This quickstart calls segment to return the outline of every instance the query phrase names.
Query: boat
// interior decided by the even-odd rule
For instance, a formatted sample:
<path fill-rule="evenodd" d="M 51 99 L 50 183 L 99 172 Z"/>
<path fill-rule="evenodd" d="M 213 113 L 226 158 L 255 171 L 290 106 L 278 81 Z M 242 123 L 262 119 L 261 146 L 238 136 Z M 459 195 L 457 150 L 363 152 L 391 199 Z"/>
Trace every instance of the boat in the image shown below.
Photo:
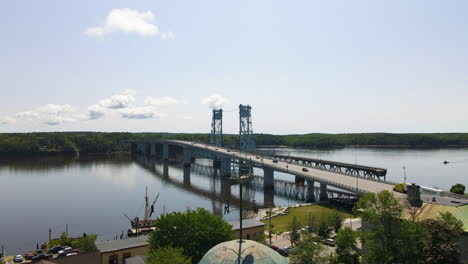
<path fill-rule="evenodd" d="M 148 189 L 146 186 L 145 199 L 144 197 L 145 203 L 145 207 L 144 216 L 142 221 L 138 216 L 132 219 L 128 215 L 124 213 L 125 217 L 130 221 L 131 228 L 127 232 L 129 237 L 133 236 L 137 236 L 141 234 L 145 234 L 157 229 L 153 226 L 157 220 L 157 218 L 151 220 L 151 217 L 155 211 L 154 206 L 158 199 L 160 193 L 159 192 L 154 200 L 150 205 L 148 195 Z"/>

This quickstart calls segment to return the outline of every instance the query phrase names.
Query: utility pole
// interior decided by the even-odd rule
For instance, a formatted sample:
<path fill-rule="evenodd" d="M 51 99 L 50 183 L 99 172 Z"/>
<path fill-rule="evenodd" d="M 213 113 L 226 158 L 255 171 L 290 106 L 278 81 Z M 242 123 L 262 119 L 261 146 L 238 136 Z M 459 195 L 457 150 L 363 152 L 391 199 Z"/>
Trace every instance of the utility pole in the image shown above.
<path fill-rule="evenodd" d="M 49 244 L 51 240 L 51 228 L 49 228 Z"/>
<path fill-rule="evenodd" d="M 406 173 L 406 166 L 401 167 L 403 168 L 404 174 L 404 190 L 406 187 L 407 178 Z"/>
<path fill-rule="evenodd" d="M 68 238 L 68 224 L 66 224 L 66 234 Z"/>
<path fill-rule="evenodd" d="M 270 206 L 269 211 L 269 243 L 271 247 L 272 243 L 272 229 L 271 231 L 272 225 L 271 221 L 272 217 L 272 209 Z"/>

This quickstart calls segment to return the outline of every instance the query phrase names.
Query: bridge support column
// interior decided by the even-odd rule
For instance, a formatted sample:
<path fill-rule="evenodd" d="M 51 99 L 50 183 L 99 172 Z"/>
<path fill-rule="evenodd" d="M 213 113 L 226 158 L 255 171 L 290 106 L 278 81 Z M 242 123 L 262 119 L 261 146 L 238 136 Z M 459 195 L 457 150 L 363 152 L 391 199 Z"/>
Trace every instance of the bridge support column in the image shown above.
<path fill-rule="evenodd" d="M 307 190 L 306 201 L 307 203 L 311 203 L 315 202 L 315 192 L 314 194 L 315 186 L 314 188 L 315 181 L 307 179 L 306 181 L 307 185 Z"/>
<path fill-rule="evenodd" d="M 155 158 L 156 156 L 156 143 L 150 143 L 150 156 Z"/>
<path fill-rule="evenodd" d="M 321 201 L 328 200 L 327 185 L 323 183 L 320 183 L 320 199 Z"/>
<path fill-rule="evenodd" d="M 216 159 L 215 159 L 213 161 L 213 166 L 216 170 L 216 168 L 220 168 L 221 167 L 221 163 L 220 160 Z"/>
<path fill-rule="evenodd" d="M 169 160 L 169 144 L 167 143 L 163 143 L 163 160 Z"/>
<path fill-rule="evenodd" d="M 299 177 L 300 176 L 295 176 L 295 183 L 298 184 L 302 184 L 302 186 L 305 182 L 305 178 Z"/>
<path fill-rule="evenodd" d="M 164 160 L 163 163 L 163 176 L 164 178 L 168 178 L 169 177 L 168 172 L 169 167 L 168 164 L 169 163 L 168 160 Z"/>
<path fill-rule="evenodd" d="M 224 177 L 230 177 L 231 175 L 231 162 L 230 158 L 225 158 L 221 159 L 221 164 L 220 168 L 221 176 Z"/>
<path fill-rule="evenodd" d="M 184 167 L 190 167 L 192 160 L 192 152 L 190 148 L 188 147 L 184 147 L 183 151 L 184 157 Z"/>
<path fill-rule="evenodd" d="M 183 184 L 187 186 L 190 186 L 191 182 L 190 177 L 191 170 L 190 172 L 190 163 L 189 166 L 184 166 L 183 177 Z"/>
<path fill-rule="evenodd" d="M 137 153 L 138 145 L 137 143 L 133 143 L 133 141 L 130 145 L 130 150 L 132 154 Z"/>
<path fill-rule="evenodd" d="M 148 153 L 148 144 L 146 143 L 142 143 L 142 154 L 147 155 Z"/>
<path fill-rule="evenodd" d="M 273 189 L 274 191 L 274 170 L 271 168 L 265 167 L 263 168 L 264 172 L 264 188 L 265 190 L 269 189 Z"/>

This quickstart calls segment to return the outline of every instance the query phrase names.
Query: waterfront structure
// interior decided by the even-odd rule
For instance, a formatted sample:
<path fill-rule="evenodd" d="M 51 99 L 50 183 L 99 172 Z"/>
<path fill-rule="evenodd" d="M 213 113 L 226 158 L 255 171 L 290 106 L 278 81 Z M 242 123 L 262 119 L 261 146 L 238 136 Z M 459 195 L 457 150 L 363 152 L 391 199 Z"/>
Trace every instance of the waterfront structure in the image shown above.
<path fill-rule="evenodd" d="M 223 110 L 221 109 L 213 109 L 212 120 L 210 138 L 210 144 L 213 145 L 218 146 L 222 146 L 223 144 L 223 134 L 222 129 L 223 125 L 222 118 L 223 114 Z"/>
<path fill-rule="evenodd" d="M 361 175 L 354 175 L 345 173 L 345 171 L 330 170 L 316 167 L 306 163 L 294 163 L 287 160 L 282 160 L 272 156 L 263 154 L 244 151 L 239 151 L 222 147 L 188 141 L 174 140 L 127 140 L 131 145 L 131 149 L 134 153 L 138 153 L 150 156 L 148 152 L 141 152 L 140 149 L 147 149 L 146 145 L 157 144 L 162 145 L 162 155 L 164 163 L 164 175 L 168 174 L 169 147 L 181 149 L 183 153 L 183 161 L 184 167 L 190 167 L 194 158 L 205 158 L 219 161 L 220 175 L 223 177 L 231 177 L 231 164 L 236 163 L 245 166 L 257 167 L 263 169 L 263 180 L 264 190 L 269 192 L 274 193 L 274 172 L 282 172 L 288 174 L 300 179 L 306 183 L 307 202 L 314 202 L 315 198 L 313 195 L 316 181 L 320 184 L 320 199 L 324 200 L 328 199 L 328 185 L 337 188 L 358 196 L 368 192 L 372 192 L 377 193 L 384 190 L 391 191 L 397 198 L 406 198 L 405 194 L 399 193 L 393 191 L 394 183 L 384 181 Z"/>
<path fill-rule="evenodd" d="M 239 107 L 239 142 L 240 150 L 242 151 L 253 152 L 257 149 L 256 148 L 253 136 L 253 131 L 251 115 L 251 106 L 249 105 L 244 105 L 240 104 Z"/>
<path fill-rule="evenodd" d="M 262 241 L 264 237 L 264 228 L 265 224 L 262 222 L 258 221 L 254 219 L 243 219 L 242 222 L 242 239 L 252 240 L 257 241 Z M 232 228 L 235 232 L 235 238 L 238 239 L 240 238 L 240 223 L 237 219 L 232 221 L 228 221 L 228 222 L 232 227 Z"/>
<path fill-rule="evenodd" d="M 130 238 L 119 240 L 114 240 L 102 242 L 96 242 L 96 246 L 99 253 L 100 263 L 105 264 L 124 264 L 126 259 L 136 256 L 141 255 L 147 255 L 150 250 L 150 245 L 148 241 L 148 236 L 141 236 L 139 237 Z"/>
<path fill-rule="evenodd" d="M 239 240 L 233 240 L 218 244 L 209 250 L 200 261 L 199 264 L 207 264 L 238 263 L 239 258 L 241 263 L 264 264 L 286 264 L 288 263 L 285 258 L 275 251 L 267 246 L 251 240 L 242 240 L 242 244 L 239 246 Z"/>

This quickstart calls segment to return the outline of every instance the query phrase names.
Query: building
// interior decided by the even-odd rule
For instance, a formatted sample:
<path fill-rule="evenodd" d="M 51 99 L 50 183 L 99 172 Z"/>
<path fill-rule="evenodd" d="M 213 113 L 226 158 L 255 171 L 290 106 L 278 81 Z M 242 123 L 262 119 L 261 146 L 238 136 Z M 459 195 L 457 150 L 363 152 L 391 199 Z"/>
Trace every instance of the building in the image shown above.
<path fill-rule="evenodd" d="M 209 250 L 200 261 L 199 264 L 236 263 L 239 257 L 241 258 L 241 263 L 258 264 L 286 264 L 288 263 L 284 257 L 269 247 L 257 242 L 250 240 L 243 240 L 241 248 L 239 245 L 240 240 L 233 240 L 218 244 Z"/>
<path fill-rule="evenodd" d="M 241 221 L 243 226 L 242 229 L 242 234 L 243 232 L 242 238 L 244 239 L 258 241 L 263 241 L 264 239 L 264 228 L 265 224 L 262 222 L 258 221 L 254 219 L 245 219 Z M 235 232 L 235 238 L 240 238 L 240 225 L 239 221 L 228 221 L 228 222 L 232 227 L 232 228 Z"/>
<path fill-rule="evenodd" d="M 141 255 L 147 255 L 150 250 L 150 246 L 148 240 L 148 236 L 141 236 L 139 237 L 130 238 L 119 240 L 114 240 L 102 242 L 97 242 L 96 246 L 100 254 L 100 264 L 125 264 L 125 260 L 129 258 Z"/>

